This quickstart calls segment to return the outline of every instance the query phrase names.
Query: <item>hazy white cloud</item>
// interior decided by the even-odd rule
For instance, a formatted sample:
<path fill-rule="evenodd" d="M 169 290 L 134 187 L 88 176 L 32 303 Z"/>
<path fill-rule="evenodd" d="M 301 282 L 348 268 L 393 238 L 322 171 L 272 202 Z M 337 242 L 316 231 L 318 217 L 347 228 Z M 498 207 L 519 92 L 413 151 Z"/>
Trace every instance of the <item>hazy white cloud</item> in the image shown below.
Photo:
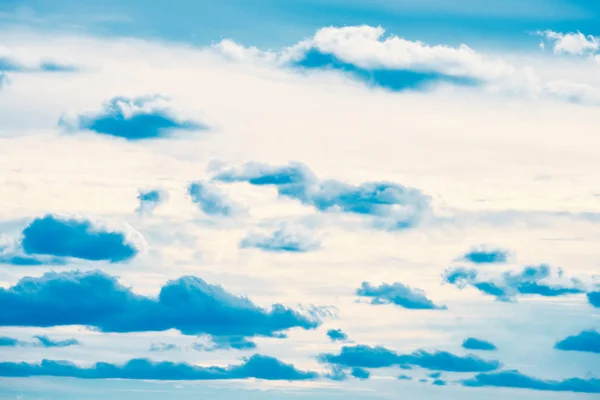
<path fill-rule="evenodd" d="M 555 54 L 564 54 L 583 55 L 597 52 L 600 48 L 600 38 L 589 35 L 585 35 L 580 32 L 573 32 L 563 33 L 550 30 L 544 31 L 537 31 L 536 34 L 542 37 L 550 43 Z"/>

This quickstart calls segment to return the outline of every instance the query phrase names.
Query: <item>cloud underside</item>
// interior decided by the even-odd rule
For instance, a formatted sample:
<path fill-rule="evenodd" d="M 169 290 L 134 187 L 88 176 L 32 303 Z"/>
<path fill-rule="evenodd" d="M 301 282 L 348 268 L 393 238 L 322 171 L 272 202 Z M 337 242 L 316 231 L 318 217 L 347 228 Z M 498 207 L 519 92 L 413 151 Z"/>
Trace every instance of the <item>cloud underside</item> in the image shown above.
<path fill-rule="evenodd" d="M 212 366 L 208 367 L 196 366 L 185 363 L 155 362 L 145 359 L 133 359 L 122 365 L 118 365 L 100 362 L 88 367 L 84 367 L 65 361 L 44 360 L 38 364 L 23 362 L 0 362 L 0 376 L 7 377 L 29 377 L 38 376 L 69 377 L 87 379 L 126 379 L 149 380 L 220 380 L 253 378 L 267 380 L 302 380 L 317 379 L 318 373 L 297 370 L 293 365 L 286 364 L 274 358 L 261 355 L 254 355 L 241 364 L 224 367 Z"/>
<path fill-rule="evenodd" d="M 69 258 L 73 258 L 94 261 L 105 261 L 113 263 L 127 261 L 134 257 L 139 251 L 137 247 L 131 243 L 124 232 L 110 231 L 87 220 L 52 215 L 48 214 L 42 217 L 34 219 L 22 232 L 18 245 L 14 248 L 0 249 L 0 262 L 5 263 L 24 266 L 31 265 L 58 265 L 67 263 Z"/>
<path fill-rule="evenodd" d="M 248 299 L 230 294 L 221 287 L 209 284 L 197 277 L 187 276 L 166 283 L 161 289 L 157 298 L 138 295 L 122 285 L 115 278 L 100 271 L 83 272 L 71 271 L 61 273 L 49 272 L 38 278 L 28 277 L 21 279 L 15 286 L 0 289 L 0 304 L 4 304 L 0 316 L 0 326 L 18 326 L 45 327 L 71 325 L 82 325 L 96 328 L 104 332 L 129 332 L 160 331 L 175 329 L 186 335 L 208 334 L 214 336 L 273 336 L 280 332 L 295 327 L 311 329 L 319 325 L 317 320 L 302 315 L 277 303 L 269 310 L 258 307 Z"/>
<path fill-rule="evenodd" d="M 556 343 L 555 348 L 559 350 L 568 351 L 575 351 L 596 353 L 600 353 L 600 333 L 595 330 L 585 330 L 576 335 L 570 336 Z"/>
<path fill-rule="evenodd" d="M 303 164 L 295 162 L 284 166 L 273 166 L 257 163 L 249 163 L 240 168 L 223 171 L 215 176 L 214 180 L 222 182 L 246 182 L 255 186 L 274 186 L 281 197 L 297 200 L 322 212 L 330 212 L 347 213 L 375 217 L 375 222 L 378 226 L 391 229 L 402 229 L 412 227 L 430 212 L 429 198 L 418 190 L 389 182 L 366 182 L 359 185 L 354 185 L 335 180 L 321 180 L 307 167 Z"/>
<path fill-rule="evenodd" d="M 357 346 L 344 346 L 339 354 L 323 354 L 319 356 L 319 360 L 326 363 L 347 367 L 370 368 L 379 368 L 397 366 L 416 366 L 432 370 L 459 372 L 487 372 L 495 370 L 501 366 L 500 362 L 493 360 L 485 360 L 474 355 L 458 356 L 451 353 L 442 351 L 428 352 L 423 350 L 419 350 L 409 354 L 399 354 L 382 346 L 374 347 L 359 345 Z"/>

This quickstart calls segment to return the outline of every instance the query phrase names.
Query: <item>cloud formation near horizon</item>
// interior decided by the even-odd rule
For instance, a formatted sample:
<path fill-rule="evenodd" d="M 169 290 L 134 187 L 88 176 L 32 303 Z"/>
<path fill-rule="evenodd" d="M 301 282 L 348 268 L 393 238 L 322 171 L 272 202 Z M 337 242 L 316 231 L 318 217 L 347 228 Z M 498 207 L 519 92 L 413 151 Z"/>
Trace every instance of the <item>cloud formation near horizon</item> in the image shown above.
<path fill-rule="evenodd" d="M 138 295 L 119 283 L 117 279 L 100 271 L 70 271 L 61 273 L 49 272 L 40 277 L 25 277 L 12 287 L 0 289 L 0 303 L 6 305 L 0 313 L 0 326 L 19 326 L 42 327 L 73 325 L 82 325 L 96 328 L 104 332 L 129 332 L 162 331 L 175 328 L 185 335 L 209 334 L 213 336 L 273 336 L 282 331 L 295 327 L 311 329 L 320 325 L 317 320 L 302 315 L 277 303 L 269 310 L 258 307 L 248 299 L 230 294 L 221 287 L 209 284 L 197 277 L 187 276 L 166 283 L 161 289 L 157 298 Z"/>

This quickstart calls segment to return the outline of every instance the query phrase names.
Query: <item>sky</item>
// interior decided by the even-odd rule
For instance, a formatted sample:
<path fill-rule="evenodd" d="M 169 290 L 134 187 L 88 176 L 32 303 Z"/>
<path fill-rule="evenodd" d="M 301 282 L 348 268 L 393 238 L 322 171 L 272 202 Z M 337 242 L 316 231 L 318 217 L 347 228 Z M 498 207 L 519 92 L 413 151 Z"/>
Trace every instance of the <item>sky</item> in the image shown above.
<path fill-rule="evenodd" d="M 25 400 L 92 399 L 339 399 L 594 399 L 600 392 L 600 138 L 600 4 L 583 0 L 473 1 L 304 0 L 274 1 L 143 1 L 0 0 L 0 384 L 0 398 Z"/>

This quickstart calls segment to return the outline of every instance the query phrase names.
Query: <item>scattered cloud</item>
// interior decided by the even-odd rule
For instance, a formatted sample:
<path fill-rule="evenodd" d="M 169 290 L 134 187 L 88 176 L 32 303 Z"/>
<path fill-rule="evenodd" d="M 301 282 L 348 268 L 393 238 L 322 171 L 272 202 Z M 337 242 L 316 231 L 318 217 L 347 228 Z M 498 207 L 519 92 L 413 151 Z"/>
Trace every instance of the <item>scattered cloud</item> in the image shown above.
<path fill-rule="evenodd" d="M 227 217 L 235 214 L 241 212 L 241 207 L 230 200 L 222 189 L 212 184 L 205 182 L 197 181 L 190 184 L 188 188 L 188 193 L 194 203 L 206 214 L 210 216 L 222 216 Z"/>
<path fill-rule="evenodd" d="M 369 379 L 370 376 L 370 372 L 367 370 L 363 368 L 352 368 L 351 373 L 352 376 L 358 379 L 363 380 Z"/>
<path fill-rule="evenodd" d="M 64 265 L 71 258 L 93 261 L 107 261 L 113 263 L 128 261 L 139 252 L 139 243 L 133 243 L 139 240 L 137 232 L 112 231 L 98 223 L 93 223 L 86 219 L 48 214 L 44 216 L 36 218 L 23 230 L 20 238 L 10 246 L 0 247 L 0 262 L 23 266 L 52 265 Z"/>
<path fill-rule="evenodd" d="M 137 197 L 139 201 L 139 205 L 136 211 L 141 214 L 149 214 L 153 212 L 155 208 L 169 200 L 168 199 L 168 194 L 166 191 L 159 189 L 152 189 L 150 190 L 140 190 Z"/>
<path fill-rule="evenodd" d="M 239 244 L 240 248 L 255 248 L 270 252 L 287 252 L 302 253 L 312 251 L 319 249 L 321 244 L 314 234 L 302 228 L 284 224 L 269 234 L 265 234 L 260 232 L 249 232 L 246 237 L 241 240 Z"/>
<path fill-rule="evenodd" d="M 430 213 L 429 198 L 416 189 L 406 187 L 395 183 L 385 182 L 367 182 L 357 185 L 348 184 L 337 180 L 319 180 L 308 167 L 300 163 L 294 162 L 284 166 L 273 166 L 257 163 L 249 163 L 238 169 L 226 170 L 216 175 L 213 179 L 223 182 L 246 182 L 258 186 L 275 186 L 280 196 L 297 200 L 322 212 L 338 212 L 372 216 L 377 217 L 377 224 L 382 227 L 393 229 L 402 229 L 411 227 L 418 223 L 424 216 Z"/>
<path fill-rule="evenodd" d="M 479 246 L 481 247 L 474 248 L 469 251 L 460 258 L 460 260 L 470 262 L 476 264 L 487 264 L 506 263 L 508 260 L 511 253 L 508 251 L 503 249 L 491 248 L 484 246 Z"/>
<path fill-rule="evenodd" d="M 44 376 L 67 377 L 86 379 L 126 379 L 159 380 L 209 380 L 242 379 L 253 378 L 267 380 L 286 380 L 290 381 L 315 379 L 319 377 L 317 373 L 297 370 L 293 365 L 286 364 L 274 358 L 256 354 L 245 360 L 242 364 L 225 367 L 212 366 L 206 367 L 191 365 L 186 363 L 160 362 L 154 362 L 147 359 L 133 359 L 122 365 L 99 362 L 89 367 L 82 367 L 66 361 L 43 360 L 38 364 L 23 362 L 0 362 L 0 376 L 7 377 L 21 377 Z"/>
<path fill-rule="evenodd" d="M 209 284 L 197 277 L 187 276 L 166 283 L 161 289 L 158 297 L 147 297 L 135 294 L 132 290 L 120 284 L 116 278 L 97 270 L 88 272 L 74 271 L 60 273 L 49 272 L 40 277 L 25 277 L 12 287 L 0 289 L 0 303 L 6 305 L 5 310 L 0 316 L 0 326 L 32 326 L 43 327 L 73 325 L 81 325 L 93 327 L 105 332 L 137 332 L 176 329 L 186 335 L 209 334 L 215 336 L 273 336 L 278 332 L 295 327 L 310 329 L 317 327 L 319 322 L 277 303 L 269 311 L 257 306 L 248 299 L 231 294 L 219 286 Z"/>
<path fill-rule="evenodd" d="M 388 284 L 384 283 L 377 287 L 373 286 L 367 282 L 363 282 L 361 288 L 357 289 L 356 294 L 362 297 L 368 297 L 372 298 L 371 303 L 376 305 L 383 304 L 393 304 L 408 309 L 417 309 L 446 310 L 447 306 L 438 306 L 428 299 L 423 291 L 419 289 L 409 287 L 401 283 Z"/>
<path fill-rule="evenodd" d="M 191 131 L 209 129 L 204 124 L 194 121 L 178 117 L 170 104 L 169 99 L 158 95 L 131 98 L 122 96 L 114 97 L 104 104 L 102 110 L 80 115 L 73 118 L 65 116 L 60 119 L 59 125 L 69 131 L 89 130 L 100 134 L 123 138 L 130 141 L 167 137 L 175 130 L 186 130 Z"/>
<path fill-rule="evenodd" d="M 468 338 L 463 341 L 462 346 L 463 348 L 472 350 L 491 351 L 497 350 L 497 347 L 493 343 L 483 340 L 475 338 Z"/>
<path fill-rule="evenodd" d="M 340 354 L 323 354 L 319 356 L 319 361 L 347 367 L 372 368 L 379 368 L 403 365 L 407 365 L 416 366 L 431 370 L 455 372 L 486 372 L 498 369 L 501 365 L 498 361 L 492 360 L 485 360 L 473 355 L 460 356 L 444 351 L 438 351 L 430 352 L 423 350 L 418 350 L 410 354 L 400 354 L 381 346 L 373 347 L 362 345 L 355 346 L 343 346 L 341 350 Z"/>
<path fill-rule="evenodd" d="M 462 289 L 467 286 L 471 286 L 484 293 L 495 297 L 501 301 L 514 301 L 518 296 L 527 295 L 537 295 L 547 297 L 553 297 L 565 295 L 585 293 L 585 286 L 582 281 L 576 278 L 565 277 L 562 270 L 544 264 L 537 266 L 528 266 L 519 272 L 508 271 L 491 278 L 483 277 L 479 271 L 460 267 L 448 269 L 443 276 L 443 280 Z"/>
<path fill-rule="evenodd" d="M 600 333 L 595 330 L 587 330 L 581 332 L 577 335 L 569 336 L 562 340 L 556 343 L 555 348 L 559 350 L 568 351 L 575 351 L 596 353 L 600 353 Z"/>
<path fill-rule="evenodd" d="M 344 341 L 348 340 L 348 337 L 346 333 L 345 333 L 340 329 L 331 329 L 327 331 L 327 335 L 330 339 L 330 340 L 334 342 L 337 341 Z"/>
<path fill-rule="evenodd" d="M 463 385 L 475 387 L 494 387 L 517 388 L 546 391 L 565 392 L 596 393 L 600 393 L 600 379 L 592 378 L 587 379 L 573 378 L 562 380 L 546 380 L 527 376 L 515 370 L 504 371 L 493 373 L 484 373 L 476 375 L 474 378 L 463 381 Z"/>
<path fill-rule="evenodd" d="M 536 35 L 540 36 L 552 45 L 553 51 L 556 54 L 563 54 L 582 55 L 596 53 L 600 48 L 600 38 L 589 35 L 585 35 L 580 32 L 573 32 L 563 33 L 550 30 L 543 31 L 537 31 Z"/>

